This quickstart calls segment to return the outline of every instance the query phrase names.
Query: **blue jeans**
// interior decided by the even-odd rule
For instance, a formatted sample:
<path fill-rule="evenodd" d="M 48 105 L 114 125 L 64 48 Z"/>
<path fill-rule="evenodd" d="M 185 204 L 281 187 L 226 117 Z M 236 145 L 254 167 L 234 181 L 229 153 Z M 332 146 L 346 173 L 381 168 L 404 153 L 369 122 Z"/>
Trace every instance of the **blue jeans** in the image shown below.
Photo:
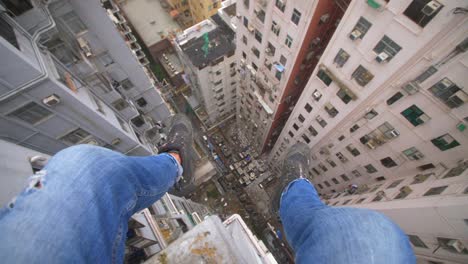
<path fill-rule="evenodd" d="M 79 145 L 61 151 L 54 156 L 42 171 L 31 177 L 29 186 L 0 212 L 0 263 L 123 263 L 128 220 L 134 213 L 149 206 L 159 199 L 173 186 L 178 175 L 178 162 L 169 154 L 145 157 L 131 157 L 103 148 L 86 145 Z"/>
<path fill-rule="evenodd" d="M 289 184 L 282 193 L 280 208 L 280 214 L 287 240 L 295 251 L 297 263 L 357 263 L 377 263 L 381 264 L 400 263 L 417 263 L 414 254 L 407 237 L 399 227 L 382 214 L 366 209 L 332 207 L 323 204 L 313 186 L 307 179 L 297 179 Z"/>

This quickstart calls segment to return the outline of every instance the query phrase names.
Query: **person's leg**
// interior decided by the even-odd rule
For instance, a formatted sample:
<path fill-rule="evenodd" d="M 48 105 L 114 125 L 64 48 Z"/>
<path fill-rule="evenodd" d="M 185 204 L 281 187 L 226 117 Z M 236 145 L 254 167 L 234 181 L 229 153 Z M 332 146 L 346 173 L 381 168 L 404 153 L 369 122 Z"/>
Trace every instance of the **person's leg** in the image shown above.
<path fill-rule="evenodd" d="M 296 253 L 296 263 L 377 263 L 381 264 L 392 263 L 415 263 L 415 257 L 407 237 L 398 226 L 382 214 L 369 210 L 353 208 L 345 208 L 329 207 L 321 202 L 316 190 L 308 180 L 302 178 L 291 182 L 282 194 L 280 208 L 280 215 L 286 235 L 288 241 Z"/>
<path fill-rule="evenodd" d="M 30 185 L 14 201 L 0 212 L 0 254 L 3 263 L 99 263 L 122 262 L 127 229 L 127 223 L 132 214 L 149 206 L 164 195 L 174 184 L 181 168 L 174 157 L 168 154 L 144 157 L 129 157 L 107 149 L 85 145 L 80 145 L 63 150 L 56 154 L 42 171 L 32 177 Z"/>

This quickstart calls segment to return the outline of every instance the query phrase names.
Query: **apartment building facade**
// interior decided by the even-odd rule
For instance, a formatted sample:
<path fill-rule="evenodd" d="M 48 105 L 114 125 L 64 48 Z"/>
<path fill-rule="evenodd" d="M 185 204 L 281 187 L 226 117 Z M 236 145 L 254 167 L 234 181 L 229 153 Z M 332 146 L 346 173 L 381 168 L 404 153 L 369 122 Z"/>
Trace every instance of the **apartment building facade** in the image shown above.
<path fill-rule="evenodd" d="M 277 139 L 294 106 L 306 84 L 310 75 L 333 33 L 339 20 L 346 9 L 348 1 L 286 1 L 244 0 L 238 2 L 237 13 L 240 20 L 237 32 L 237 50 L 236 55 L 238 59 L 240 72 L 240 82 L 237 107 L 238 125 L 246 138 L 250 140 L 254 150 L 259 153 L 269 151 Z"/>
<path fill-rule="evenodd" d="M 119 10 L 111 1 L 65 1 L 51 1 L 46 5 L 28 1 L 19 6 L 12 5 L 7 1 L 3 2 L 8 12 L 1 12 L 1 55 L 3 62 L 1 68 L 0 127 L 2 139 L 47 154 L 53 154 L 62 149 L 72 145 L 85 143 L 103 146 L 131 155 L 147 155 L 155 152 L 155 147 L 160 142 L 159 123 L 170 115 L 170 111 L 158 92 L 156 80 L 147 66 L 148 61 Z"/>
<path fill-rule="evenodd" d="M 345 192 L 329 195 L 324 199 L 329 205 L 372 209 L 383 213 L 397 223 L 408 236 L 418 259 L 418 263 L 431 264 L 466 263 L 468 259 L 468 252 L 467 248 L 468 242 L 468 161 L 464 160 L 454 167 L 427 173 L 421 173 L 414 175 L 399 175 L 397 178 L 367 185 L 362 185 L 352 194 Z"/>
<path fill-rule="evenodd" d="M 234 116 L 236 107 L 236 88 L 238 83 L 237 76 L 235 51 L 236 47 L 235 42 L 235 33 L 237 21 L 236 12 L 236 1 L 225 1 L 216 14 L 205 20 L 185 30 L 177 36 L 175 43 L 175 48 L 184 68 L 185 78 L 190 85 L 193 93 L 203 107 L 202 109 L 194 109 L 205 125 L 207 129 L 211 128 L 231 117 Z"/>
<path fill-rule="evenodd" d="M 393 179 L 403 175 L 408 175 L 451 167 L 464 158 L 468 152 L 468 143 L 466 127 L 468 112 L 467 79 L 465 75 L 467 67 L 467 40 L 468 24 L 463 1 L 407 1 L 352 1 L 337 30 L 320 61 L 270 155 L 272 164 L 277 164 L 285 154 L 288 147 L 298 141 L 306 142 L 312 149 L 312 161 L 308 176 L 314 182 L 321 193 L 331 193 L 342 190 L 350 184 L 365 184 Z"/>
<path fill-rule="evenodd" d="M 208 19 L 212 16 L 216 14 L 218 9 L 221 8 L 222 0 L 188 0 L 193 21 L 194 24 L 198 23 L 206 19 Z"/>

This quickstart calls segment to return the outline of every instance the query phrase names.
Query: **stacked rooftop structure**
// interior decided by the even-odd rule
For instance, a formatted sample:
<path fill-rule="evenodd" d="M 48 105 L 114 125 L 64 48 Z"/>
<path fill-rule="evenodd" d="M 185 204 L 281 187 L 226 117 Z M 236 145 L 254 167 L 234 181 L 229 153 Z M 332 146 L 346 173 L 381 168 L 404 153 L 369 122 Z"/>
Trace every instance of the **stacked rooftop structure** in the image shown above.
<path fill-rule="evenodd" d="M 344 0 L 334 1 L 309 1 L 305 0 L 297 1 L 278 0 L 274 1 L 258 0 L 243 0 L 238 3 L 237 12 L 241 21 L 237 30 L 237 50 L 236 55 L 240 70 L 240 81 L 239 98 L 237 108 L 238 126 L 243 135 L 249 139 L 254 150 L 259 153 L 269 151 L 273 146 L 310 76 L 345 10 L 349 1 Z"/>
<path fill-rule="evenodd" d="M 0 43 L 0 53 L 4 63 L 0 67 L 1 76 L 0 93 L 0 130 L 2 139 L 31 148 L 46 154 L 52 154 L 71 145 L 85 143 L 103 146 L 131 155 L 146 155 L 154 153 L 155 147 L 161 140 L 159 123 L 170 115 L 170 111 L 161 97 L 157 87 L 158 83 L 148 67 L 148 60 L 145 56 L 117 6 L 111 1 L 96 1 L 92 0 L 80 1 L 58 0 L 49 2 L 45 5 L 39 1 L 25 1 L 19 6 L 10 1 L 3 1 L 0 11 L 1 34 Z"/>
<path fill-rule="evenodd" d="M 176 50 L 182 63 L 183 63 L 186 80 L 190 83 L 192 92 L 201 104 L 202 107 L 198 108 L 196 104 L 192 106 L 201 120 L 208 129 L 213 127 L 229 118 L 234 116 L 236 104 L 236 98 L 237 77 L 235 51 L 235 33 L 237 20 L 235 11 L 236 7 L 236 1 L 225 1 L 222 6 L 215 15 L 185 30 L 177 36 L 175 42 Z"/>

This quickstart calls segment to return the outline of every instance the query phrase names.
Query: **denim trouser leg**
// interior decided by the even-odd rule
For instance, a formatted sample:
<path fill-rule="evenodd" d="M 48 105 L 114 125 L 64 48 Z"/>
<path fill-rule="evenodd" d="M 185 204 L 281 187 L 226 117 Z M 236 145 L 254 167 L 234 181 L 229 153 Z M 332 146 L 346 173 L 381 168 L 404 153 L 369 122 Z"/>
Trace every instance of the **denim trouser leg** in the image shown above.
<path fill-rule="evenodd" d="M 382 214 L 369 210 L 353 208 L 343 208 L 329 207 L 321 202 L 315 189 L 311 183 L 304 179 L 299 179 L 290 183 L 283 193 L 280 206 L 280 216 L 282 220 L 286 236 L 296 255 L 296 263 L 319 263 L 323 264 L 348 263 L 365 264 L 372 263 L 384 264 L 395 263 L 415 263 L 415 258 L 412 249 L 406 236 L 399 227 Z"/>
<path fill-rule="evenodd" d="M 119 153 L 103 148 L 86 145 L 81 145 L 66 149 L 55 155 L 41 172 L 33 176 L 30 185 L 7 207 L 2 209 L 0 216 L 0 257 L 2 263 L 101 263 L 122 262 L 127 229 L 127 222 L 132 214 L 149 206 L 161 197 L 175 182 L 179 168 L 176 160 L 168 154 L 144 157 L 128 157 Z"/>

